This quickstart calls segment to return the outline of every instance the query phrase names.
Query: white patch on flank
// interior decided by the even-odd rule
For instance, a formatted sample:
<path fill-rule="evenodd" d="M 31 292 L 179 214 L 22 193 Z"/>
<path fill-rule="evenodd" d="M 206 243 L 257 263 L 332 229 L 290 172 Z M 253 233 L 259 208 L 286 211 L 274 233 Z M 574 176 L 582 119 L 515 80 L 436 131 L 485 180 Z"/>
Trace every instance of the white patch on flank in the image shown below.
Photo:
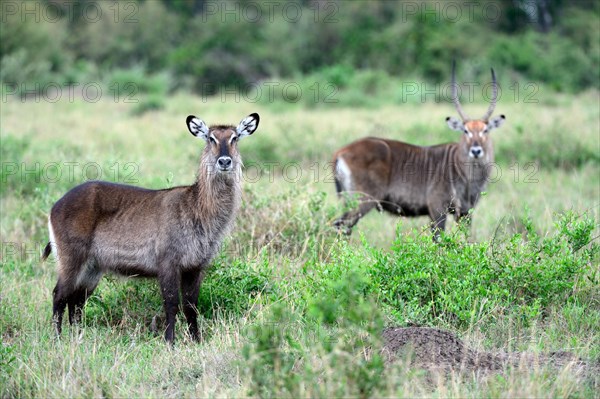
<path fill-rule="evenodd" d="M 55 236 L 50 216 L 48 218 L 49 239 L 49 240 L 52 251 L 52 254 L 53 252 L 56 260 L 59 260 L 58 247 L 56 243 Z"/>
<path fill-rule="evenodd" d="M 347 164 L 342 157 L 338 157 L 336 164 L 336 175 L 338 178 L 344 191 L 352 191 L 352 176 L 351 171 Z"/>

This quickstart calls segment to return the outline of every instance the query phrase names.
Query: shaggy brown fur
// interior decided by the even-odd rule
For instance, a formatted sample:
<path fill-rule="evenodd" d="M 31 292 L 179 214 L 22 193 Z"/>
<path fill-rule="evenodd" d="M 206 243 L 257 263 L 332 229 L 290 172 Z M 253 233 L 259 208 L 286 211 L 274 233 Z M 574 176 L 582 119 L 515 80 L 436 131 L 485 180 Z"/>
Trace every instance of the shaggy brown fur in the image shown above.
<path fill-rule="evenodd" d="M 494 158 L 493 144 L 488 132 L 504 123 L 504 115 L 488 120 L 495 106 L 495 96 L 486 115 L 482 120 L 468 120 L 456 99 L 457 109 L 463 120 L 447 117 L 449 128 L 462 132 L 461 142 L 422 147 L 396 141 L 372 137 L 361 139 L 342 148 L 334 154 L 335 182 L 338 193 L 357 193 L 359 204 L 357 208 L 347 212 L 333 223 L 344 234 L 350 234 L 353 227 L 363 216 L 375 207 L 393 214 L 410 217 L 427 215 L 431 218 L 434 238 L 439 238 L 440 231 L 444 231 L 447 213 L 455 213 L 457 220 L 465 219 L 470 224 L 469 211 L 475 207 L 488 182 Z M 495 89 L 495 76 L 492 70 L 493 81 Z"/>
<path fill-rule="evenodd" d="M 175 317 L 178 310 L 180 290 L 183 298 L 183 310 L 187 320 L 191 337 L 199 339 L 196 307 L 200 285 L 208 265 L 219 249 L 221 242 L 232 226 L 240 201 L 241 158 L 237 148 L 237 140 L 254 132 L 258 126 L 259 118 L 257 114 L 253 114 L 243 120 L 238 127 L 220 125 L 209 128 L 200 120 L 190 115 L 187 121 L 190 132 L 208 142 L 202 154 L 196 182 L 192 185 L 160 190 L 153 190 L 99 181 L 90 181 L 73 188 L 53 206 L 49 219 L 50 240 L 43 257 L 47 257 L 52 249 L 58 260 L 58 281 L 54 291 L 53 320 L 58 334 L 60 334 L 64 310 L 68 306 L 70 324 L 79 320 L 85 301 L 94 290 L 103 274 L 109 272 L 130 276 L 157 277 L 164 302 L 167 324 L 164 338 L 169 342 L 174 342 Z"/>

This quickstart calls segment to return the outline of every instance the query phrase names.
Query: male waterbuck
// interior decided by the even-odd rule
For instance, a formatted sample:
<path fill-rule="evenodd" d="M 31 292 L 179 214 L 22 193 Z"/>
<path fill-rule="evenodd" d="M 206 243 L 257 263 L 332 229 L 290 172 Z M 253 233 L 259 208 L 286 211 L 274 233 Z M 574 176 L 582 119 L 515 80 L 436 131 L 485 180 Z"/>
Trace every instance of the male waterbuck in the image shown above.
<path fill-rule="evenodd" d="M 348 235 L 359 219 L 376 206 L 393 214 L 411 217 L 425 215 L 430 216 L 434 239 L 439 239 L 440 231 L 444 231 L 447 213 L 454 213 L 457 219 L 470 220 L 469 211 L 475 207 L 487 183 L 494 157 L 492 139 L 488 136 L 491 130 L 502 125 L 505 119 L 503 115 L 490 119 L 495 107 L 498 93 L 495 74 L 492 68 L 492 98 L 488 110 L 481 119 L 472 120 L 463 111 L 458 98 L 454 66 L 452 72 L 452 100 L 461 119 L 450 117 L 446 118 L 449 128 L 463 133 L 459 142 L 428 146 L 417 146 L 398 141 L 371 137 L 361 139 L 338 150 L 334 156 L 335 180 L 337 193 L 357 194 L 357 206 L 337 219 L 333 225 Z"/>
<path fill-rule="evenodd" d="M 223 239 L 232 226 L 241 198 L 241 159 L 237 146 L 238 140 L 255 132 L 259 123 L 259 114 L 253 113 L 242 120 L 238 126 L 224 125 L 207 126 L 203 121 L 193 116 L 187 118 L 187 126 L 190 132 L 207 143 L 202 154 L 195 184 L 160 190 L 153 190 L 99 181 L 90 181 L 75 187 L 55 203 L 49 217 L 50 241 L 44 251 L 43 260 L 54 250 L 58 265 L 58 281 L 53 292 L 53 323 L 60 336 L 64 309 L 68 306 L 70 324 L 79 321 L 85 301 L 93 291 L 104 273 L 111 272 L 128 276 L 157 277 L 163 298 L 166 315 L 165 340 L 172 344 L 174 340 L 174 326 L 182 291 L 183 309 L 192 339 L 199 340 L 196 308 L 201 281 L 211 260 L 217 252 Z"/>

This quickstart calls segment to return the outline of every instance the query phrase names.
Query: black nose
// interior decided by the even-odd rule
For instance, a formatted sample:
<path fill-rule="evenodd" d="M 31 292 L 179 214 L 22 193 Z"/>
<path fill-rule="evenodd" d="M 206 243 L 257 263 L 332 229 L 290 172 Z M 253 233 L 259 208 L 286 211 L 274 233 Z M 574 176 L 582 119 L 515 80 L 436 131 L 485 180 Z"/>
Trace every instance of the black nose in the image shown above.
<path fill-rule="evenodd" d="M 475 149 L 471 149 L 471 154 L 472 152 L 473 156 L 478 157 L 482 152 L 482 150 L 478 148 L 473 148 Z"/>
<path fill-rule="evenodd" d="M 218 158 L 217 162 L 218 166 L 222 169 L 228 169 L 230 168 L 232 163 L 232 159 L 230 157 L 226 156 L 221 156 L 223 157 Z"/>

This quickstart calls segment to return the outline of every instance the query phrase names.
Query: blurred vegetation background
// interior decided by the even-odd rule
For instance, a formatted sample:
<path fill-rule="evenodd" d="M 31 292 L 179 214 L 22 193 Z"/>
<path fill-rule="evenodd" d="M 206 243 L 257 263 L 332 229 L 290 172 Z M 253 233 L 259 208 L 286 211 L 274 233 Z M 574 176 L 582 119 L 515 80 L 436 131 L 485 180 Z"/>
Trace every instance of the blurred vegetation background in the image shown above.
<path fill-rule="evenodd" d="M 269 80 L 304 82 L 308 85 L 321 82 L 334 84 L 339 91 L 352 86 L 361 95 L 380 96 L 399 101 L 401 97 L 388 82 L 406 80 L 440 83 L 449 81 L 449 67 L 453 58 L 458 61 L 462 81 L 489 79 L 489 67 L 494 66 L 500 73 L 500 82 L 535 82 L 555 91 L 576 92 L 600 87 L 600 2 L 583 0 L 388 1 L 382 0 L 356 1 L 317 0 L 274 1 L 150 0 L 107 2 L 91 0 L 41 0 L 37 1 L 3 1 L 1 7 L 0 60 L 1 66 L 0 79 L 9 90 L 29 93 L 44 89 L 49 83 L 63 85 L 99 82 L 123 90 L 126 83 L 135 83 L 135 90 L 162 95 L 179 89 L 210 96 L 221 90 L 242 89 L 248 85 L 259 85 Z M 345 101 L 349 106 L 361 105 L 361 100 L 349 96 Z"/>

